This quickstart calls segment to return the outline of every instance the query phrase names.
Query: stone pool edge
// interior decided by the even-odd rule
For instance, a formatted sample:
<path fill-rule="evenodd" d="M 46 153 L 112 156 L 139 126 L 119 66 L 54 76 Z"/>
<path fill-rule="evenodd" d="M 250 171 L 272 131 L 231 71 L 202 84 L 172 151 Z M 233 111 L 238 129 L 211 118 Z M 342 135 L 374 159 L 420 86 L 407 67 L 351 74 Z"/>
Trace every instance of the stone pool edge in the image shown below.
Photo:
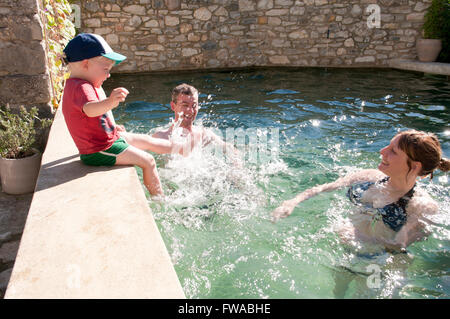
<path fill-rule="evenodd" d="M 389 67 L 402 70 L 413 71 L 433 74 L 450 76 L 450 63 L 430 62 L 423 62 L 411 60 L 394 59 L 394 60 L 389 61 Z"/>
<path fill-rule="evenodd" d="M 149 207 L 145 194 L 134 167 L 97 168 L 85 166 L 80 162 L 77 150 L 69 134 L 60 107 L 56 113 L 42 161 L 40 172 L 13 269 L 4 299 L 23 298 L 124 298 L 181 299 L 185 296 L 167 250 Z"/>

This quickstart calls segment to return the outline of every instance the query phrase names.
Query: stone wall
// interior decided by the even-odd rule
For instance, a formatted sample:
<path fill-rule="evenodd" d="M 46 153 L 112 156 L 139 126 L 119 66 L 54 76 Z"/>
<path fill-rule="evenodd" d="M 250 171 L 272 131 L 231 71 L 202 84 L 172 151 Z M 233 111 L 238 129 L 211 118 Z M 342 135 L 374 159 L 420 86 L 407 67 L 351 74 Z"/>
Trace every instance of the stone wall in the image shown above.
<path fill-rule="evenodd" d="M 51 90 L 49 78 L 47 70 L 47 61 L 44 46 L 42 26 L 38 12 L 39 0 L 2 0 L 0 3 L 0 105 L 4 105 L 8 102 L 12 107 L 20 105 L 40 107 L 41 113 L 51 113 L 51 108 L 49 105 Z"/>
<path fill-rule="evenodd" d="M 397 58 L 416 59 L 415 42 L 420 35 L 425 11 L 432 0 L 303 0 L 109 0 L 91 1 L 79 1 L 81 12 L 81 31 L 102 34 L 114 49 L 127 56 L 128 60 L 117 68 L 123 72 L 141 72 L 159 70 L 170 70 L 256 66 L 335 66 L 339 67 L 362 66 L 387 66 L 390 59 Z M 372 13 L 367 7 L 371 4 L 377 4 L 380 9 L 381 24 L 379 28 L 369 28 L 367 22 Z"/>

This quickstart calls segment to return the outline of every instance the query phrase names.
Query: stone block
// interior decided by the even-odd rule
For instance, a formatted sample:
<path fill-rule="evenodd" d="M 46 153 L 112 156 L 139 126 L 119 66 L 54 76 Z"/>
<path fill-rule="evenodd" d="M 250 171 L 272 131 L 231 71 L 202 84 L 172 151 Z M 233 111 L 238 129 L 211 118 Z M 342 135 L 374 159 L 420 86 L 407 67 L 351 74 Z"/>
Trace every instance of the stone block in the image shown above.
<path fill-rule="evenodd" d="M 158 28 L 159 26 L 159 21 L 155 20 L 149 20 L 151 21 L 147 21 L 144 25 L 145 27 L 152 28 Z"/>
<path fill-rule="evenodd" d="M 346 49 L 344 48 L 338 48 L 336 52 L 337 55 L 340 56 L 346 54 Z"/>
<path fill-rule="evenodd" d="M 278 6 L 287 6 L 289 7 L 293 5 L 294 3 L 294 1 L 292 0 L 275 0 L 275 5 Z"/>
<path fill-rule="evenodd" d="M 305 30 L 299 30 L 297 31 L 296 31 L 289 33 L 288 37 L 291 39 L 301 39 L 308 38 L 308 32 Z"/>
<path fill-rule="evenodd" d="M 97 28 L 101 27 L 101 20 L 98 18 L 92 18 L 90 19 L 83 19 L 83 25 L 86 27 L 93 28 Z"/>
<path fill-rule="evenodd" d="M 188 41 L 195 42 L 201 41 L 200 40 L 200 36 L 196 34 L 192 33 L 189 33 L 188 36 Z"/>
<path fill-rule="evenodd" d="M 109 34 L 113 31 L 109 28 L 105 27 L 106 28 L 96 28 L 95 30 L 95 34 L 101 35 L 104 36 Z M 110 44 L 108 40 L 106 40 L 106 41 Z"/>
<path fill-rule="evenodd" d="M 203 7 L 194 11 L 194 17 L 199 20 L 204 21 L 210 20 L 212 15 L 210 11 L 207 8 Z"/>
<path fill-rule="evenodd" d="M 221 62 L 215 59 L 209 59 L 207 63 L 208 66 L 214 68 L 219 67 L 221 63 L 219 63 Z"/>
<path fill-rule="evenodd" d="M 421 12 L 425 10 L 429 7 L 429 4 L 425 4 L 425 3 L 418 1 L 420 2 L 417 2 L 414 8 L 414 11 L 419 12 Z"/>
<path fill-rule="evenodd" d="M 0 273 L 0 299 L 3 298 L 4 295 L 6 291 L 7 286 L 9 282 L 13 268 L 12 268 L 5 270 Z"/>
<path fill-rule="evenodd" d="M 207 51 L 211 50 L 215 50 L 217 47 L 217 43 L 214 41 L 206 41 L 206 42 L 202 44 L 202 49 Z"/>
<path fill-rule="evenodd" d="M 142 20 L 140 16 L 134 15 L 129 21 L 129 26 L 134 27 L 132 28 L 136 28 L 138 27 L 142 24 Z"/>
<path fill-rule="evenodd" d="M 283 56 L 275 55 L 277 56 L 273 56 L 269 57 L 269 59 L 270 63 L 274 64 L 281 65 L 289 64 L 290 62 L 287 56 Z"/>
<path fill-rule="evenodd" d="M 242 19 L 240 23 L 243 25 L 249 25 L 257 23 L 257 18 L 255 17 L 250 17 L 248 18 Z M 281 20 L 279 22 L 281 25 Z M 278 19 L 277 17 L 276 19 Z"/>
<path fill-rule="evenodd" d="M 289 10 L 287 9 L 273 9 L 266 12 L 267 17 L 268 16 L 284 16 L 288 14 L 289 12 Z"/>
<path fill-rule="evenodd" d="M 274 5 L 273 0 L 259 0 L 257 3 L 257 9 L 262 10 L 267 10 L 272 9 Z"/>
<path fill-rule="evenodd" d="M 214 11 L 214 15 L 219 16 L 229 17 L 228 16 L 228 11 L 223 7 L 219 7 L 218 9 Z"/>
<path fill-rule="evenodd" d="M 393 47 L 392 46 L 384 45 L 378 45 L 374 48 L 377 50 L 384 51 L 392 51 L 393 49 Z"/>
<path fill-rule="evenodd" d="M 179 25 L 180 21 L 178 17 L 176 16 L 166 16 L 164 17 L 165 25 L 168 26 L 174 26 Z"/>
<path fill-rule="evenodd" d="M 89 2 L 85 1 L 83 3 L 82 1 L 82 6 L 88 11 L 95 13 L 96 12 L 100 9 L 98 2 L 94 1 Z"/>
<path fill-rule="evenodd" d="M 267 24 L 268 22 L 268 17 L 264 16 L 260 16 L 259 18 L 258 16 L 257 23 L 261 25 L 262 24 Z"/>
<path fill-rule="evenodd" d="M 421 13 L 411 13 L 406 16 L 406 20 L 410 22 L 423 22 L 424 20 L 425 11 Z"/>
<path fill-rule="evenodd" d="M 165 0 L 165 3 L 168 9 L 171 10 L 175 10 L 180 8 L 181 4 L 181 0 Z"/>
<path fill-rule="evenodd" d="M 281 25 L 281 19 L 277 17 L 268 17 L 268 24 L 273 26 L 276 25 Z"/>
<path fill-rule="evenodd" d="M 147 50 L 152 51 L 164 51 L 165 49 L 163 45 L 157 44 L 152 44 L 147 46 Z"/>
<path fill-rule="evenodd" d="M 314 3 L 316 6 L 322 6 L 328 4 L 328 0 L 315 0 Z"/>
<path fill-rule="evenodd" d="M 6 45 L 0 48 L 0 74 L 7 75 L 29 75 L 44 74 L 46 71 L 46 58 L 44 49 L 41 43 L 34 40 L 27 45 L 15 44 Z"/>
<path fill-rule="evenodd" d="M 185 57 L 189 57 L 195 55 L 199 53 L 197 49 L 189 48 L 183 48 L 182 51 L 182 56 Z"/>
<path fill-rule="evenodd" d="M 15 259 L 19 248 L 20 241 L 18 240 L 19 241 L 15 241 L 4 243 L 0 246 L 0 261 L 3 263 L 7 263 L 14 262 Z"/>
<path fill-rule="evenodd" d="M 228 58 L 228 50 L 226 49 L 221 49 L 219 50 L 218 50 L 216 54 L 216 58 L 220 60 L 227 60 Z"/>
<path fill-rule="evenodd" d="M 22 76 L 0 77 L 0 104 L 4 104 L 8 103 L 16 105 L 22 104 L 26 105 L 33 104 L 47 104 L 50 100 L 50 82 L 48 77 L 45 73 L 40 75 L 28 76 L 24 75 Z"/>
<path fill-rule="evenodd" d="M 344 46 L 347 47 L 353 47 L 354 45 L 354 40 L 351 38 L 347 39 L 344 41 Z"/>
<path fill-rule="evenodd" d="M 146 15 L 146 10 L 145 6 L 139 5 L 131 5 L 123 7 L 123 11 L 136 15 Z"/>
<path fill-rule="evenodd" d="M 375 62 L 375 57 L 373 56 L 367 56 L 363 57 L 358 57 L 355 59 L 355 63 L 371 63 Z"/>
<path fill-rule="evenodd" d="M 355 5 L 354 4 L 350 13 L 354 18 L 358 17 L 362 14 L 362 10 L 360 6 L 356 4 Z"/>
<path fill-rule="evenodd" d="M 118 45 L 119 43 L 119 37 L 115 34 L 107 34 L 105 38 L 106 42 L 110 45 Z"/>
<path fill-rule="evenodd" d="M 254 11 L 255 9 L 255 5 L 254 1 L 250 0 L 239 0 L 239 9 L 241 12 L 250 11 Z"/>

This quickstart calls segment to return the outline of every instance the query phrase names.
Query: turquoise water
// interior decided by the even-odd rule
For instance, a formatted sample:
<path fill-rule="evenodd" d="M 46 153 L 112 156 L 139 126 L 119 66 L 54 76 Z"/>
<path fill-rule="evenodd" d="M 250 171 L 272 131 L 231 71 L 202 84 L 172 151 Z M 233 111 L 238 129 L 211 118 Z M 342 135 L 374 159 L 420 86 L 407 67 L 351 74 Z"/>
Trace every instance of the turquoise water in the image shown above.
<path fill-rule="evenodd" d="M 116 120 L 130 131 L 148 133 L 167 126 L 173 114 L 170 109 L 170 92 L 175 85 L 184 82 L 194 85 L 200 92 L 200 108 L 196 122 L 225 136 L 226 129 L 258 129 L 257 134 L 271 138 L 277 131 L 280 145 L 277 156 L 269 157 L 271 149 L 257 151 L 270 159 L 250 162 L 248 157 L 242 169 L 210 150 L 184 158 L 156 155 L 158 166 L 167 201 L 160 203 L 149 202 L 187 298 L 450 298 L 450 222 L 449 177 L 438 171 L 431 182 L 428 178 L 419 182 L 440 204 L 440 214 L 432 217 L 436 225 L 430 226 L 431 236 L 408 247 L 408 254 L 381 254 L 377 256 L 357 256 L 365 247 L 346 247 L 339 240 L 335 228 L 346 219 L 353 208 L 346 197 L 344 189 L 321 194 L 299 205 L 291 216 L 272 224 L 270 213 L 283 201 L 312 186 L 328 182 L 358 168 L 376 168 L 379 162 L 379 150 L 388 144 L 397 131 L 409 128 L 434 132 L 440 140 L 446 157 L 450 157 L 450 85 L 446 78 L 391 70 L 369 69 L 258 69 L 254 70 L 203 73 L 199 72 L 143 75 L 115 75 L 104 84 L 106 93 L 116 86 L 125 86 L 130 92 L 126 102 L 114 111 Z M 252 142 L 247 140 L 247 148 L 240 148 L 244 156 L 250 156 Z M 375 278 L 380 280 L 376 288 L 369 288 L 367 283 Z M 367 265 L 376 265 L 377 271 L 367 270 Z"/>

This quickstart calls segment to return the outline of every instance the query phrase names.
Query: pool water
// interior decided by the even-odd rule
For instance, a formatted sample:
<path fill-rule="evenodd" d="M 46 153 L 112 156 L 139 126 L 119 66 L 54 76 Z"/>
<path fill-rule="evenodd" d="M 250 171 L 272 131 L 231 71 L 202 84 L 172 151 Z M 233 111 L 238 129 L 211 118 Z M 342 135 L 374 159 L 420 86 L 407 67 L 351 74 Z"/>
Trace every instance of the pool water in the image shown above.
<path fill-rule="evenodd" d="M 305 69 L 255 69 L 214 72 L 194 72 L 142 75 L 113 75 L 104 85 L 107 95 L 113 87 L 124 86 L 130 91 L 127 101 L 114 110 L 115 120 L 129 131 L 146 134 L 167 127 L 173 115 L 169 104 L 172 87 L 184 82 L 194 85 L 200 92 L 197 124 L 213 129 L 227 139 L 226 129 L 251 129 L 254 133 L 275 142 L 275 146 L 256 150 L 263 160 L 251 161 L 253 141 L 247 137 L 245 147 L 239 146 L 244 158 L 244 166 L 240 167 L 209 149 L 181 158 L 176 156 L 156 155 L 160 176 L 167 198 L 163 203 L 149 202 L 186 296 L 190 298 L 450 298 L 450 218 L 449 177 L 438 170 L 432 181 L 428 178 L 418 182 L 439 202 L 440 213 L 432 218 L 435 224 L 429 227 L 431 234 L 428 239 L 409 245 L 407 254 L 365 253 L 364 243 L 359 247 L 346 247 L 340 241 L 335 228 L 345 220 L 354 208 L 347 199 L 345 189 L 321 194 L 300 204 L 288 218 L 272 223 L 271 211 L 283 201 L 310 187 L 331 181 L 351 171 L 362 168 L 376 168 L 380 160 L 379 150 L 387 145 L 396 132 L 409 128 L 433 132 L 439 137 L 446 158 L 450 157 L 450 84 L 446 78 L 415 73 L 381 69 Z"/>

